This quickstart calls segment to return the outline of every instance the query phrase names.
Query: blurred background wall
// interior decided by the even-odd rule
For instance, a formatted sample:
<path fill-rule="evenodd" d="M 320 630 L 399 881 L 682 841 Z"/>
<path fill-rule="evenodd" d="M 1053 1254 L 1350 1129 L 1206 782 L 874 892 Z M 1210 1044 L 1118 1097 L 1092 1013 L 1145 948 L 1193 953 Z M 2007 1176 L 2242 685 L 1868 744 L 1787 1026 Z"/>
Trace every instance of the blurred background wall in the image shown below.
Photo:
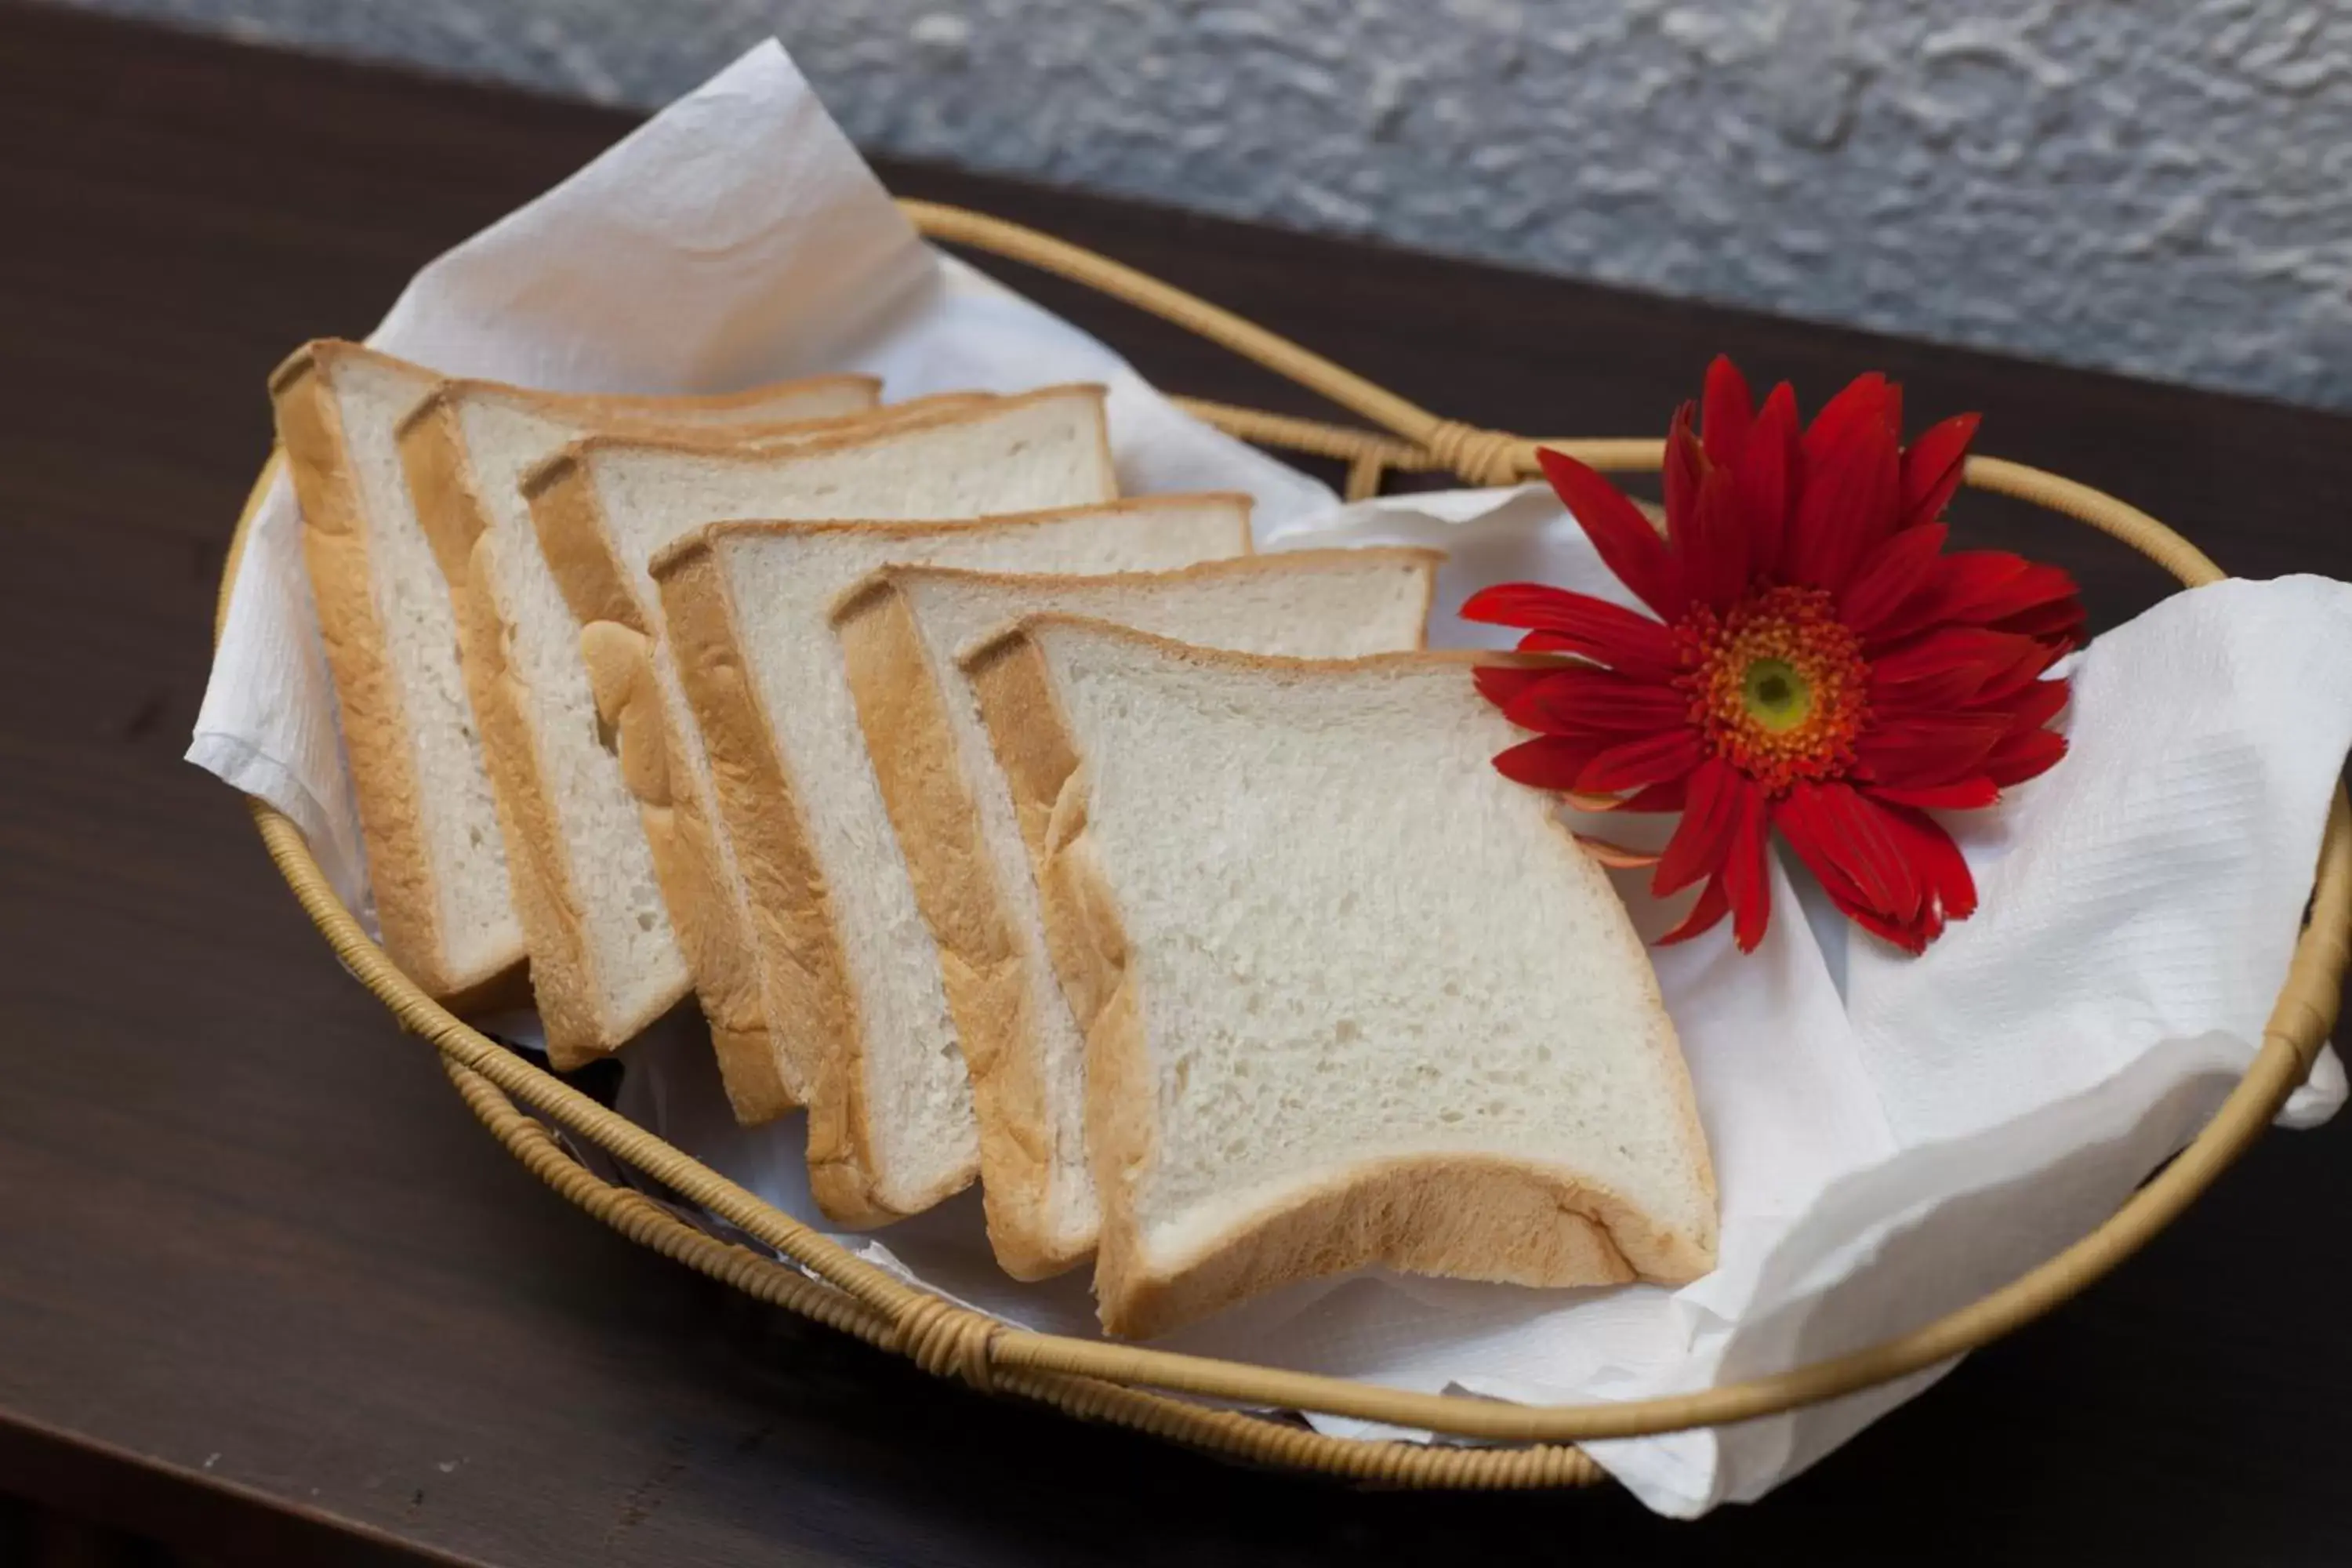
<path fill-rule="evenodd" d="M 380 58 L 632 106 L 666 102 L 771 32 L 782 39 L 851 134 L 868 148 L 1664 291 L 2337 407 L 2352 407 L 2352 6 L 2273 0 L 2080 0 L 1958 5 L 1919 0 L 69 0 L 278 44 Z"/>

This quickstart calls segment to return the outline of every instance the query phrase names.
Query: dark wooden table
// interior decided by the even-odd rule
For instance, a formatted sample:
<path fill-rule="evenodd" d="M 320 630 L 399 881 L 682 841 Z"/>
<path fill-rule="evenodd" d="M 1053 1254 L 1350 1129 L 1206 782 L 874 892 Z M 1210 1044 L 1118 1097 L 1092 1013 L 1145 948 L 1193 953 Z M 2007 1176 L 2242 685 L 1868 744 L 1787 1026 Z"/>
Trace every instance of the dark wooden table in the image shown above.
<path fill-rule="evenodd" d="M 205 675 L 210 609 L 232 519 L 269 438 L 262 376 L 300 338 L 367 331 L 415 266 L 572 169 L 627 128 L 620 114 L 25 9 L 0 16 L 0 1563 L 466 1561 L 520 1564 L 1218 1563 L 1682 1560 L 2352 1562 L 2351 1421 L 2352 1148 L 2343 1129 L 2270 1138 L 2143 1257 L 2057 1316 L 1997 1346 L 1762 1506 L 1676 1527 L 1615 1493 L 1496 1498 L 1375 1494 L 1238 1468 L 934 1384 L 885 1356 L 745 1303 L 606 1232 L 541 1189 L 477 1129 L 428 1055 L 337 968 L 274 875 L 234 797 L 180 761 Z M 2059 468 L 2150 506 L 2242 574 L 2352 573 L 2352 420 L 1843 332 L 913 167 L 889 167 L 896 187 L 1030 220 L 1192 287 L 1456 416 L 1547 431 L 1651 433 L 1718 347 L 1819 397 L 1853 371 L 1881 365 L 1908 383 L 1915 418 L 1982 409 L 1987 449 Z M 1312 406 L 1178 333 L 1041 280 L 1018 279 L 1180 391 Z M 2077 569 L 2105 625 L 2162 591 L 2155 573 L 2063 526 L 1969 504 L 1980 537 L 2021 542 Z"/>

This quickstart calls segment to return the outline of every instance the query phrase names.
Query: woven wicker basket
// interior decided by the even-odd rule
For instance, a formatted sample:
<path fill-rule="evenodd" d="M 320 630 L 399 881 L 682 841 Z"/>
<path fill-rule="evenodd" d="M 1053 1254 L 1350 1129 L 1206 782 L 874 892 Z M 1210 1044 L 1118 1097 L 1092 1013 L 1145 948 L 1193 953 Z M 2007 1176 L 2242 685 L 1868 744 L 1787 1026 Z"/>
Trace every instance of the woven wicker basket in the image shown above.
<path fill-rule="evenodd" d="M 340 902 L 291 820 L 257 800 L 249 804 L 269 854 L 337 955 L 408 1029 L 432 1043 L 466 1104 L 516 1157 L 565 1198 L 631 1238 L 740 1289 L 910 1358 L 930 1373 L 1231 1456 L 1400 1487 L 1528 1488 L 1591 1484 L 1604 1475 L 1576 1442 L 1665 1432 L 1764 1416 L 1884 1383 L 1981 1345 L 2039 1316 L 2113 1268 L 2180 1212 L 2261 1132 L 2306 1073 L 2334 1023 L 2352 933 L 2352 816 L 2340 786 L 2332 804 L 2306 923 L 2254 1063 L 2196 1141 L 2096 1230 L 2011 1284 L 1953 1313 L 1865 1350 L 1770 1376 L 1689 1394 L 1577 1407 L 1528 1407 L 1465 1397 L 1405 1393 L 1336 1378 L 1015 1330 L 918 1289 L 865 1262 L 458 1020 L 398 972 Z M 903 206 L 927 236 L 1005 257 L 1087 285 L 1177 323 L 1296 381 L 1388 433 L 1380 434 L 1192 401 L 1190 411 L 1246 441 L 1346 461 L 1350 498 L 1373 494 L 1387 471 L 1452 471 L 1473 484 L 1509 483 L 1536 472 L 1534 440 L 1445 421 L 1276 336 L 1144 275 L 1039 233 L 967 211 L 909 201 Z M 2020 498 L 2116 536 L 2192 586 L 2223 575 L 2196 547 L 2145 514 L 2090 488 L 2014 463 L 1978 456 L 1966 468 L 1969 485 Z M 601 1181 L 554 1140 L 549 1123 L 605 1152 L 789 1260 L 782 1263 L 698 1230 L 635 1191 Z M 1258 1408 L 1324 1412 L 1486 1440 L 1481 1447 L 1349 1440 L 1169 1395 L 1202 1395 Z M 1605 470 L 1656 469 L 1660 440 L 1547 441 Z M 250 519 L 278 465 L 273 458 L 241 517 L 220 595 L 223 616 Z"/>

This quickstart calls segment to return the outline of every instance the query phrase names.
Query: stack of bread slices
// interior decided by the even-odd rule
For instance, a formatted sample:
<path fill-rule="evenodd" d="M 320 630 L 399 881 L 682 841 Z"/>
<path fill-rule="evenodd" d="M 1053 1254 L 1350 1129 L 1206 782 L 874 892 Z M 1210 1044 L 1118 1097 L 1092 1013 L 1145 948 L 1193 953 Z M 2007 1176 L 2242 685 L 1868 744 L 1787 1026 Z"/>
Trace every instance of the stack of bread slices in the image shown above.
<path fill-rule="evenodd" d="M 1091 1259 L 1105 1326 L 1147 1336 L 1286 1281 L 1372 1265 L 1538 1287 L 1685 1279 L 1713 1266 L 1714 1180 L 1678 1046 L 1625 908 L 1540 794 L 1503 781 L 1488 762 L 1516 736 L 1474 687 L 1467 656 L 1423 651 L 1438 558 L 1405 548 L 1254 554 L 1244 495 L 1119 495 L 1098 387 L 884 401 L 871 378 L 827 375 L 710 397 L 562 395 L 451 378 L 352 343 L 316 342 L 272 378 L 387 952 L 423 987 L 458 1009 L 531 998 L 559 1070 L 614 1052 L 674 1006 L 699 1007 L 735 1113 L 749 1124 L 804 1109 L 811 1190 L 839 1226 L 887 1225 L 981 1183 L 991 1246 L 1008 1273 L 1040 1279 Z"/>

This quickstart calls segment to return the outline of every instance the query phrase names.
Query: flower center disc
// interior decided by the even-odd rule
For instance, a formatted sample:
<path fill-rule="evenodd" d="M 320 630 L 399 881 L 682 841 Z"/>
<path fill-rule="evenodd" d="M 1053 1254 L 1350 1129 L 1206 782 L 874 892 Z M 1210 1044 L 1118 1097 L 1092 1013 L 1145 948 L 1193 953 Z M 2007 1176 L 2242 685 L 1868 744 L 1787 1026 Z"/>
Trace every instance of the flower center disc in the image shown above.
<path fill-rule="evenodd" d="M 1748 716 L 1766 730 L 1778 733 L 1793 729 L 1803 722 L 1811 711 L 1811 688 L 1796 667 L 1780 658 L 1760 658 L 1749 663 L 1742 681 L 1742 698 Z"/>
<path fill-rule="evenodd" d="M 1867 716 L 1868 667 L 1854 634 L 1836 618 L 1832 598 L 1822 589 L 1780 585 L 1757 589 L 1724 613 L 1705 606 L 1692 611 L 1675 629 L 1685 664 L 1675 684 L 1689 699 L 1691 721 L 1701 730 L 1710 751 L 1738 767 L 1774 796 L 1801 781 L 1842 777 L 1854 765 L 1853 743 Z"/>

